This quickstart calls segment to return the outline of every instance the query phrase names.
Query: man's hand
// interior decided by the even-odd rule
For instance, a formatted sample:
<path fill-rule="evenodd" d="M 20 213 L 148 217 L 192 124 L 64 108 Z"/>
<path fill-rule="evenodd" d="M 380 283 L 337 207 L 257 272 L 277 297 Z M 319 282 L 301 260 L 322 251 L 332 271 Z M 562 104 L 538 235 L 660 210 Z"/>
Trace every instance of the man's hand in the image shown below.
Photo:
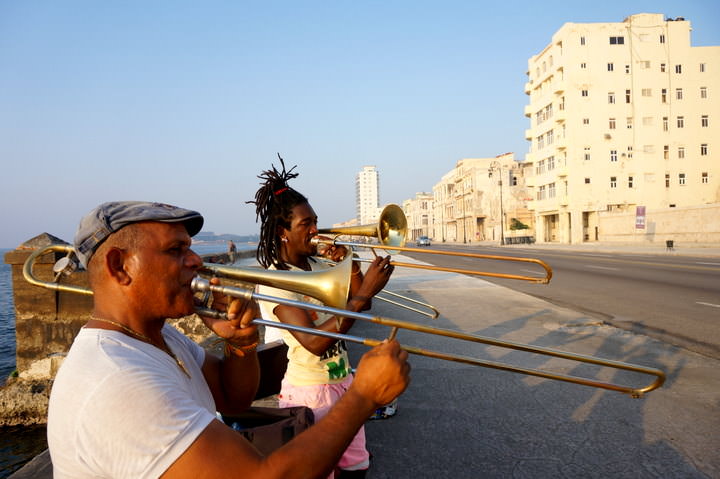
<path fill-rule="evenodd" d="M 216 334 L 220 337 L 228 341 L 233 345 L 239 347 L 258 343 L 259 338 L 256 324 L 252 324 L 253 319 L 260 317 L 256 302 L 254 301 L 246 301 L 225 296 L 218 293 L 213 293 L 213 297 L 212 308 L 219 311 L 226 311 L 228 320 L 217 319 L 201 316 L 204 323 Z M 211 278 L 210 283 L 216 285 L 220 283 L 219 278 Z"/>
<path fill-rule="evenodd" d="M 378 407 L 389 403 L 398 396 L 407 388 L 409 381 L 410 366 L 407 362 L 408 352 L 402 349 L 396 339 L 377 346 L 363 355 L 360 361 L 352 384 L 350 389 L 375 403 Z"/>
<path fill-rule="evenodd" d="M 372 262 L 365 273 L 361 287 L 357 294 L 367 298 L 371 298 L 380 291 L 382 290 L 389 280 L 394 270 L 394 266 L 390 264 L 390 256 L 382 257 L 377 256 Z"/>
<path fill-rule="evenodd" d="M 323 243 L 319 243 L 317 251 L 319 255 L 332 261 L 336 263 L 342 261 L 348 253 L 348 249 L 342 245 L 336 245 Z M 323 236 L 317 236 L 316 238 L 323 241 L 331 241 L 331 238 Z"/>

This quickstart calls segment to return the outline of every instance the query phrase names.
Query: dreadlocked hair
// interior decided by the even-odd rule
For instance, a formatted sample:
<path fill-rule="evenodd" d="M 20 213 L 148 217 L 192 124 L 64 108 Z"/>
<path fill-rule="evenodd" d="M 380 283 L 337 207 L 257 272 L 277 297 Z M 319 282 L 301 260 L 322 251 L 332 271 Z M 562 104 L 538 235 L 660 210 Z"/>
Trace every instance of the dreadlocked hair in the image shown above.
<path fill-rule="evenodd" d="M 278 155 L 282 168 L 280 172 L 273 164 L 271 170 L 264 171 L 257 177 L 262 180 L 260 188 L 256 192 L 254 201 L 247 201 L 246 203 L 256 205 L 256 221 L 261 221 L 260 237 L 256 255 L 258 262 L 266 268 L 272 265 L 279 269 L 288 269 L 288 267 L 280 258 L 281 241 L 278 232 L 278 227 L 290 228 L 292 217 L 292 210 L 296 205 L 309 202 L 305 196 L 288 186 L 288 180 L 295 178 L 300 174 L 292 172 L 296 167 L 295 165 L 287 172 L 282 156 Z"/>

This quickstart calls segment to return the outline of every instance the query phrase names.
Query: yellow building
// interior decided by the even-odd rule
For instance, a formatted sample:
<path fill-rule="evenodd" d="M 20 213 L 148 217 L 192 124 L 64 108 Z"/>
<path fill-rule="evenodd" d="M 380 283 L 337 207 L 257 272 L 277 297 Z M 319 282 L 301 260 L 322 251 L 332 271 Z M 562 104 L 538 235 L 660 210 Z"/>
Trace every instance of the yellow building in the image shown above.
<path fill-rule="evenodd" d="M 534 210 L 536 241 L 571 243 L 598 240 L 600 212 L 634 212 L 638 206 L 650 209 L 676 208 L 720 203 L 720 46 L 692 47 L 690 41 L 691 23 L 681 18 L 666 20 L 662 14 L 637 14 L 617 23 L 566 23 L 553 35 L 551 43 L 528 61 L 528 81 L 524 90 L 530 97 L 524 113 L 531 121 L 525 136 L 532 143 L 525 161 L 533 165 L 534 177 L 528 180 L 535 191 L 529 209 Z"/>
<path fill-rule="evenodd" d="M 433 194 L 422 192 L 417 192 L 414 199 L 407 199 L 403 201 L 402 208 L 406 217 L 407 221 L 408 232 L 407 237 L 408 241 L 413 241 L 422 236 L 432 236 L 433 230 Z"/>
<path fill-rule="evenodd" d="M 468 243 L 482 241 L 494 241 L 499 243 L 512 242 L 512 238 L 522 236 L 532 236 L 532 218 L 526 205 L 532 198 L 526 183 L 527 167 L 515 161 L 513 152 L 489 158 L 468 158 L 459 160 L 455 168 L 448 172 L 433 188 L 433 223 L 431 231 L 433 239 L 440 242 L 444 241 Z M 528 230 L 516 230 L 518 225 L 526 225 Z"/>

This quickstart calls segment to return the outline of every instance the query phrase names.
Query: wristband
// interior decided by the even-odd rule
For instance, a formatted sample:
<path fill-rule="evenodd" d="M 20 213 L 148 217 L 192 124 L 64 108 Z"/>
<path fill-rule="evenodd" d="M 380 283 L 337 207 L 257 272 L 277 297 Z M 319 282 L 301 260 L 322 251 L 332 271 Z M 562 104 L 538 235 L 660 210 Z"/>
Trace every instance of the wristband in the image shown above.
<path fill-rule="evenodd" d="M 259 342 L 257 341 L 251 344 L 242 346 L 237 346 L 232 344 L 228 341 L 225 341 L 224 353 L 225 357 L 230 357 L 228 356 L 234 355 L 238 357 L 243 358 L 248 354 L 255 352 Z"/>

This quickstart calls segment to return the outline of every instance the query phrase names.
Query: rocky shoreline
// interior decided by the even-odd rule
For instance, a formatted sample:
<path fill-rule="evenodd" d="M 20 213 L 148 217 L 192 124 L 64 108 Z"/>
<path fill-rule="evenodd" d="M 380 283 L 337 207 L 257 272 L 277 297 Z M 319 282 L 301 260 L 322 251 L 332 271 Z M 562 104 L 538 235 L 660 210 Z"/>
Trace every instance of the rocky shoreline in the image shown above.
<path fill-rule="evenodd" d="M 16 376 L 9 377 L 6 383 L 0 389 L 0 427 L 13 426 L 24 426 L 43 425 L 47 423 L 47 414 L 49 398 L 55 374 L 62 362 L 63 356 L 58 355 L 33 362 L 30 368 Z M 168 322 L 191 339 L 210 351 L 220 355 L 220 347 L 213 344 L 216 337 L 204 324 L 200 318 L 194 315 Z"/>

